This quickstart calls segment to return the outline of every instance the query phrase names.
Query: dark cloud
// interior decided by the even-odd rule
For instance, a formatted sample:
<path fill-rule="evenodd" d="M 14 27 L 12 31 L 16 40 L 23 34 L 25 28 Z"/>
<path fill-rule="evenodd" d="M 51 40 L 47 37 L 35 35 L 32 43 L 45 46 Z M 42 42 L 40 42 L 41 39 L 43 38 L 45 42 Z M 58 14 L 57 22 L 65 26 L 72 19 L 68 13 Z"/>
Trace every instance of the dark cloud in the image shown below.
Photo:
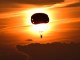
<path fill-rule="evenodd" d="M 15 10 L 16 11 L 18 9 L 21 10 L 21 8 L 24 8 L 18 5 L 20 4 L 25 4 L 26 7 L 27 5 L 26 9 L 28 7 L 27 4 L 38 5 L 42 5 L 53 4 L 63 2 L 65 0 L 0 0 L 0 13 L 13 11 Z M 29 7 L 31 7 L 30 5 Z M 16 9 L 16 8 L 17 8 L 17 9 Z"/>
<path fill-rule="evenodd" d="M 33 43 L 29 45 L 23 45 L 25 46 L 19 45 L 17 45 L 16 48 L 20 51 L 26 54 L 29 54 L 30 57 L 28 58 L 31 60 L 80 60 L 80 44 L 78 43 L 79 44 L 73 43 L 71 43 L 69 44 L 56 42 L 54 43 L 52 43 L 48 44 L 50 43 L 46 44 L 42 44 L 34 43 L 36 44 Z"/>
<path fill-rule="evenodd" d="M 62 2 L 65 0 L 1 0 L 0 2 L 3 3 L 16 3 L 29 4 L 44 4 L 42 5 L 47 4 L 52 4 Z"/>
<path fill-rule="evenodd" d="M 79 3 L 71 4 L 65 7 L 80 7 L 80 3 L 78 2 Z"/>

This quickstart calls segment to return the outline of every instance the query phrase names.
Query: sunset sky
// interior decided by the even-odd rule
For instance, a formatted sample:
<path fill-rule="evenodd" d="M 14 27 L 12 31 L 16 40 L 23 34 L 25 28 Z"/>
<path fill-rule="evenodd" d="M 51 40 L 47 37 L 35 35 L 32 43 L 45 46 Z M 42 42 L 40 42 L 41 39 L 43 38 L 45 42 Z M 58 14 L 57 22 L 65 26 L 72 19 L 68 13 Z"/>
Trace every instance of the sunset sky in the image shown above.
<path fill-rule="evenodd" d="M 52 0 L 54 1 L 48 0 L 0 0 L 0 47 L 5 46 L 13 46 L 19 44 L 32 43 L 32 42 L 36 43 L 36 42 L 40 43 L 44 43 L 57 42 L 55 41 L 60 42 L 68 42 L 72 41 L 76 42 L 80 42 L 80 0 Z M 48 15 L 50 19 L 50 23 L 43 27 L 44 28 L 43 37 L 41 40 L 40 35 L 40 34 L 38 30 L 36 31 L 40 26 L 34 27 L 30 21 L 31 18 L 30 18 L 32 14 L 40 12 L 48 14 Z M 31 39 L 33 40 L 31 42 L 26 40 L 28 40 Z M 27 26 L 28 27 L 23 27 L 23 26 Z"/>

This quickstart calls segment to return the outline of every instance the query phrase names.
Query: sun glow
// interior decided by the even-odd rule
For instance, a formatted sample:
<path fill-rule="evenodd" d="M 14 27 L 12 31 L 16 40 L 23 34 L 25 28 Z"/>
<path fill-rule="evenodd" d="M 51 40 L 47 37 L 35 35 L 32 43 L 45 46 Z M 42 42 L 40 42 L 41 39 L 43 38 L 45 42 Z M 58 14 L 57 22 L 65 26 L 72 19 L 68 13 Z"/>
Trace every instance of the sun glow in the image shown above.
<path fill-rule="evenodd" d="M 32 9 L 27 12 L 26 13 L 25 17 L 26 15 L 26 22 L 28 22 L 24 24 L 28 25 L 26 24 L 31 25 L 32 25 L 32 28 L 31 26 L 29 30 L 31 34 L 39 34 L 39 32 L 48 33 L 49 29 L 50 31 L 50 26 L 47 22 L 47 24 L 36 24 L 36 25 L 31 23 L 31 16 L 36 13 L 44 13 L 48 15 L 49 17 L 50 22 L 49 20 L 50 23 L 52 17 L 50 16 L 52 16 L 49 10 L 47 10 L 43 8 L 36 8 Z"/>
<path fill-rule="evenodd" d="M 26 19 L 25 17 L 25 19 L 29 22 L 27 23 L 32 24 L 31 21 L 31 16 L 36 13 L 44 13 L 48 15 L 51 22 L 51 20 L 52 16 L 50 11 L 48 9 L 40 8 L 35 8 L 31 9 L 25 12 Z"/>
<path fill-rule="evenodd" d="M 38 25 L 34 25 L 32 28 L 33 30 L 38 31 L 43 31 L 43 33 L 46 29 L 46 32 L 49 28 L 50 27 L 46 24 L 36 24 Z"/>

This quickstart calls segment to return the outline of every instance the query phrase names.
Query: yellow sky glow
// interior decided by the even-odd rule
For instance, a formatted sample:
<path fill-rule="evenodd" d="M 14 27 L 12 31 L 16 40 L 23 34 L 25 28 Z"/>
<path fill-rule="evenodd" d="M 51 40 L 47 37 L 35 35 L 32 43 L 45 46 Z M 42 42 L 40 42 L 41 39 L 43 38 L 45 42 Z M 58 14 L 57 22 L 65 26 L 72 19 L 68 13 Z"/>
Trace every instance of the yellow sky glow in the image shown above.
<path fill-rule="evenodd" d="M 39 32 L 42 31 L 43 31 L 44 34 L 48 33 L 49 29 L 50 31 L 51 25 L 47 24 L 39 24 L 35 25 L 31 23 L 31 16 L 36 13 L 46 13 L 49 17 L 51 23 L 51 21 L 52 17 L 51 19 L 52 16 L 50 11 L 48 10 L 46 10 L 42 8 L 35 8 L 33 9 L 32 9 L 25 13 L 26 18 L 25 19 L 25 25 L 32 25 L 32 27 L 30 27 L 29 32 L 30 33 L 34 35 L 34 33 L 36 37 L 38 33 L 39 36 Z"/>

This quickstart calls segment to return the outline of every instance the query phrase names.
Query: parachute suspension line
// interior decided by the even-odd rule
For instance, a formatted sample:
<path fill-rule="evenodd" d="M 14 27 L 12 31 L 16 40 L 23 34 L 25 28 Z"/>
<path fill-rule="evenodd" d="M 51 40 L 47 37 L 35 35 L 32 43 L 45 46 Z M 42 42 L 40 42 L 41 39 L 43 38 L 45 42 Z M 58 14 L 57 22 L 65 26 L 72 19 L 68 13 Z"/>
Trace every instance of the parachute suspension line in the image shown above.
<path fill-rule="evenodd" d="M 43 35 L 43 31 L 39 31 L 41 40 L 43 37 L 42 33 Z"/>

